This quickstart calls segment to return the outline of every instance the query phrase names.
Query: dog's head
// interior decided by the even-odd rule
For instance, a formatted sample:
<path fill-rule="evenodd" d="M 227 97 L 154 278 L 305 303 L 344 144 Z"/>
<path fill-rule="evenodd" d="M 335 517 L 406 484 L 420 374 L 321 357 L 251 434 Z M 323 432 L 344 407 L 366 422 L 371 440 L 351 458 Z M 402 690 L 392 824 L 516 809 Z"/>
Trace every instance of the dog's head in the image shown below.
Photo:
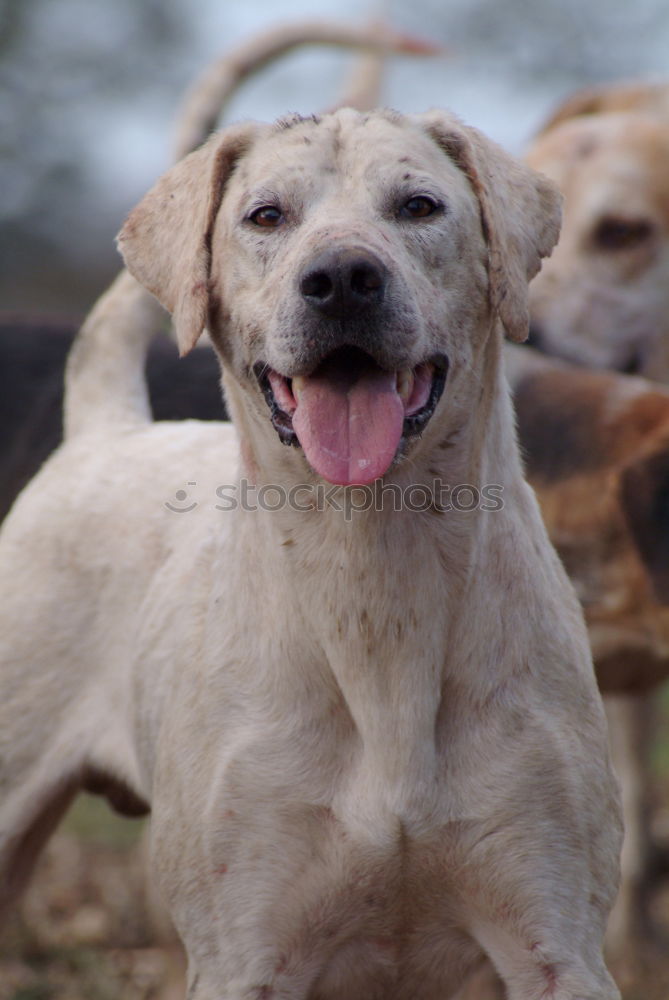
<path fill-rule="evenodd" d="M 533 340 L 540 349 L 583 365 L 638 373 L 663 381 L 669 380 L 669 131 L 666 117 L 640 112 L 611 112 L 583 115 L 560 122 L 539 137 L 527 157 L 529 164 L 553 178 L 565 196 L 565 214 L 560 242 L 553 257 L 530 287 Z"/>
<path fill-rule="evenodd" d="M 557 240 L 560 198 L 553 186 L 452 117 L 438 112 L 411 118 L 386 111 L 365 116 L 345 109 L 319 119 L 292 117 L 272 126 L 240 125 L 218 135 L 166 174 L 133 212 L 121 233 L 120 246 L 129 270 L 172 312 L 182 353 L 190 350 L 206 325 L 233 380 L 245 388 L 245 404 L 286 443 L 300 444 L 312 469 L 331 483 L 368 483 L 383 475 L 444 407 L 439 398 L 471 375 L 496 315 L 514 340 L 524 339 L 528 324 L 527 284 Z"/>

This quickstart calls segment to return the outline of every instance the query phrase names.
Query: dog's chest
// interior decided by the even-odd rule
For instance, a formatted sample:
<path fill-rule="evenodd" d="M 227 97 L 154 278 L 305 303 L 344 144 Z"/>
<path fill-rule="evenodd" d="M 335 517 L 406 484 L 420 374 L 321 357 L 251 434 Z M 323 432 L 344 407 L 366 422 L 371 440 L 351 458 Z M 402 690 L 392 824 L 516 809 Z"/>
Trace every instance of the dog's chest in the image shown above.
<path fill-rule="evenodd" d="M 196 873 L 198 908 L 207 896 L 213 913 L 211 949 L 219 954 L 222 974 L 240 962 L 240 976 L 251 983 L 270 983 L 277 992 L 317 1000 L 332 998 L 406 1000 L 416 981 L 421 982 L 421 998 L 446 998 L 478 951 L 462 928 L 462 871 L 467 862 L 456 787 L 449 791 L 444 758 L 435 739 L 435 709 L 427 700 L 412 712 L 408 690 L 404 706 L 388 691 L 377 699 L 376 716 L 355 722 L 347 704 L 333 698 L 328 712 L 296 681 L 281 709 L 275 696 L 264 719 L 257 705 L 230 722 L 216 771 L 202 776 L 202 793 L 188 812 L 200 815 L 200 844 L 187 844 L 180 870 Z M 269 961 L 261 972 L 249 972 L 237 930 L 250 925 L 258 929 L 257 948 Z M 213 733 L 203 726 L 201 736 L 211 746 Z M 287 710 L 290 700 L 299 712 Z"/>
<path fill-rule="evenodd" d="M 249 987 L 269 984 L 277 994 L 313 1000 L 396 1000 L 406 1000 L 420 981 L 422 998 L 440 1000 L 451 995 L 480 952 L 463 927 L 464 904 L 461 873 L 466 864 L 459 824 L 446 824 L 421 837 L 411 837 L 399 817 L 378 812 L 374 830 L 352 830 L 332 808 L 306 805 L 282 799 L 280 788 L 278 797 L 253 803 L 227 798 L 218 833 L 197 865 L 204 879 L 196 895 L 201 916 L 203 899 L 209 897 L 212 933 L 211 950 L 217 954 L 222 976 L 237 972 L 235 979 Z M 253 951 L 245 951 L 244 927 L 255 926 Z"/>
<path fill-rule="evenodd" d="M 217 667 L 195 685 L 191 675 L 183 698 L 194 698 L 189 714 L 198 720 L 196 732 L 189 726 L 188 745 L 202 767 L 183 784 L 187 814 L 201 817 L 199 842 L 180 840 L 179 870 L 193 880 L 199 907 L 206 896 L 212 912 L 212 950 L 220 955 L 222 975 L 238 968 L 240 981 L 271 984 L 280 992 L 315 1000 L 406 997 L 420 980 L 423 998 L 443 998 L 477 950 L 455 922 L 463 907 L 452 875 L 465 863 L 455 801 L 446 784 L 439 715 L 448 630 L 448 586 L 437 587 L 433 553 L 425 552 L 411 582 L 370 574 L 369 558 L 342 560 L 342 572 L 331 571 L 325 588 L 309 573 L 310 585 L 301 587 L 285 574 L 280 585 L 256 573 L 253 592 L 237 579 L 215 603 L 205 631 L 217 650 Z M 269 957 L 267 967 L 246 980 L 253 956 L 243 954 L 244 926 L 258 928 L 257 949 Z M 185 723 L 179 697 L 169 745 L 179 745 L 174 730 Z M 247 628 L 223 635 L 226 620 L 242 621 L 246 615 Z M 196 914 L 184 913 L 178 922 L 185 937 Z M 184 766 L 177 757 L 168 764 L 171 777 Z M 300 993 L 296 983 L 312 984 Z"/>
<path fill-rule="evenodd" d="M 323 871 L 331 876 L 320 895 L 309 902 L 301 914 L 301 927 L 293 940 L 298 943 L 291 962 L 290 951 L 280 954 L 286 961 L 286 971 L 313 969 L 313 983 L 306 996 L 311 1000 L 334 1000 L 343 996 L 354 1000 L 379 997 L 385 1000 L 403 1000 L 412 995 L 417 982 L 421 983 L 421 998 L 444 998 L 457 988 L 470 962 L 475 960 L 479 949 L 461 928 L 462 900 L 455 884 L 453 862 L 457 849 L 447 830 L 443 831 L 442 841 L 410 842 L 397 825 L 392 837 L 389 824 L 387 845 L 372 845 L 351 839 L 344 850 L 333 850 Z"/>

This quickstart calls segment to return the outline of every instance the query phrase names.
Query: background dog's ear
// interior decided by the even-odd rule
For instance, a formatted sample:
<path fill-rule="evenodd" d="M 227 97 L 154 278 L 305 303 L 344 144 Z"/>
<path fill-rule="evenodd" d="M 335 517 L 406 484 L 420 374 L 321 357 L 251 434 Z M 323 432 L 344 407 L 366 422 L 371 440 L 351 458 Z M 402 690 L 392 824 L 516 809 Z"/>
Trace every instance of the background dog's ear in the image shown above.
<path fill-rule="evenodd" d="M 454 117 L 438 110 L 418 117 L 431 136 L 467 177 L 478 199 L 484 235 L 488 243 L 489 257 L 489 282 L 491 306 L 500 318 L 509 337 L 517 343 L 526 339 L 529 328 L 528 283 L 540 269 L 541 258 L 549 255 L 558 239 L 561 217 L 562 196 L 551 181 L 513 158 L 476 129 L 463 125 Z"/>
<path fill-rule="evenodd" d="M 118 244 L 128 270 L 143 285 L 171 312 L 180 353 L 184 355 L 195 345 L 207 322 L 212 232 L 227 181 L 237 161 L 251 145 L 259 126 L 248 123 L 232 127 L 211 137 L 204 145 L 181 161 L 164 175 L 130 214 L 118 237 Z"/>

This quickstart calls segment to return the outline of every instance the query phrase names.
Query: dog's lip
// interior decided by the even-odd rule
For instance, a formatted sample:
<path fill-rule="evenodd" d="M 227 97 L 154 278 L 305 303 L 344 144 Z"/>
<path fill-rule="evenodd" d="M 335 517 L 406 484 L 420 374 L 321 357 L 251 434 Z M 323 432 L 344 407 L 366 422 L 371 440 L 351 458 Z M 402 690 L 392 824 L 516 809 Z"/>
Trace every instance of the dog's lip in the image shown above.
<path fill-rule="evenodd" d="M 402 446 L 409 439 L 418 435 L 424 430 L 434 413 L 444 389 L 449 367 L 447 355 L 438 353 L 410 368 L 403 368 L 395 370 L 397 390 L 405 405 L 405 414 L 402 432 Z M 292 385 L 303 376 L 285 376 L 263 361 L 258 361 L 253 366 L 253 370 L 269 409 L 272 423 L 282 443 L 299 447 L 300 443 L 293 427 L 292 418 L 298 404 Z M 321 365 L 332 361 L 336 355 L 343 360 L 349 357 L 352 363 L 365 364 L 381 368 L 371 356 L 356 348 L 340 348 L 324 359 Z M 415 389 L 418 382 L 427 377 L 432 378 L 427 398 L 423 403 Z"/>

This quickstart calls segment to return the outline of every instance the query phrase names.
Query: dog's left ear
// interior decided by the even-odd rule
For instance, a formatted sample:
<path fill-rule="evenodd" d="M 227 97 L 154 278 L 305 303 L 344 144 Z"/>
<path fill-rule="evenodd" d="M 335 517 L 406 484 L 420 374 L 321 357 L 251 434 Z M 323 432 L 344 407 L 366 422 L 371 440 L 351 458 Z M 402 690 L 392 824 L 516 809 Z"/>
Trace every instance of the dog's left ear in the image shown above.
<path fill-rule="evenodd" d="M 431 111 L 417 118 L 431 136 L 467 177 L 479 203 L 482 225 L 489 252 L 489 286 L 491 306 L 500 318 L 509 337 L 517 343 L 526 339 L 529 328 L 528 284 L 540 269 L 542 258 L 550 254 L 558 239 L 561 217 L 562 196 L 551 181 L 513 158 L 476 129 L 463 125 L 455 117 L 439 111 Z"/>
<path fill-rule="evenodd" d="M 227 129 L 213 136 L 200 148 L 186 157 L 160 178 L 156 184 L 130 214 L 118 237 L 118 245 L 128 270 L 145 287 L 172 313 L 179 350 L 182 356 L 189 352 L 206 326 L 208 312 L 212 233 L 227 181 L 237 162 L 250 146 L 260 127 L 252 123 L 244 123 Z"/>

